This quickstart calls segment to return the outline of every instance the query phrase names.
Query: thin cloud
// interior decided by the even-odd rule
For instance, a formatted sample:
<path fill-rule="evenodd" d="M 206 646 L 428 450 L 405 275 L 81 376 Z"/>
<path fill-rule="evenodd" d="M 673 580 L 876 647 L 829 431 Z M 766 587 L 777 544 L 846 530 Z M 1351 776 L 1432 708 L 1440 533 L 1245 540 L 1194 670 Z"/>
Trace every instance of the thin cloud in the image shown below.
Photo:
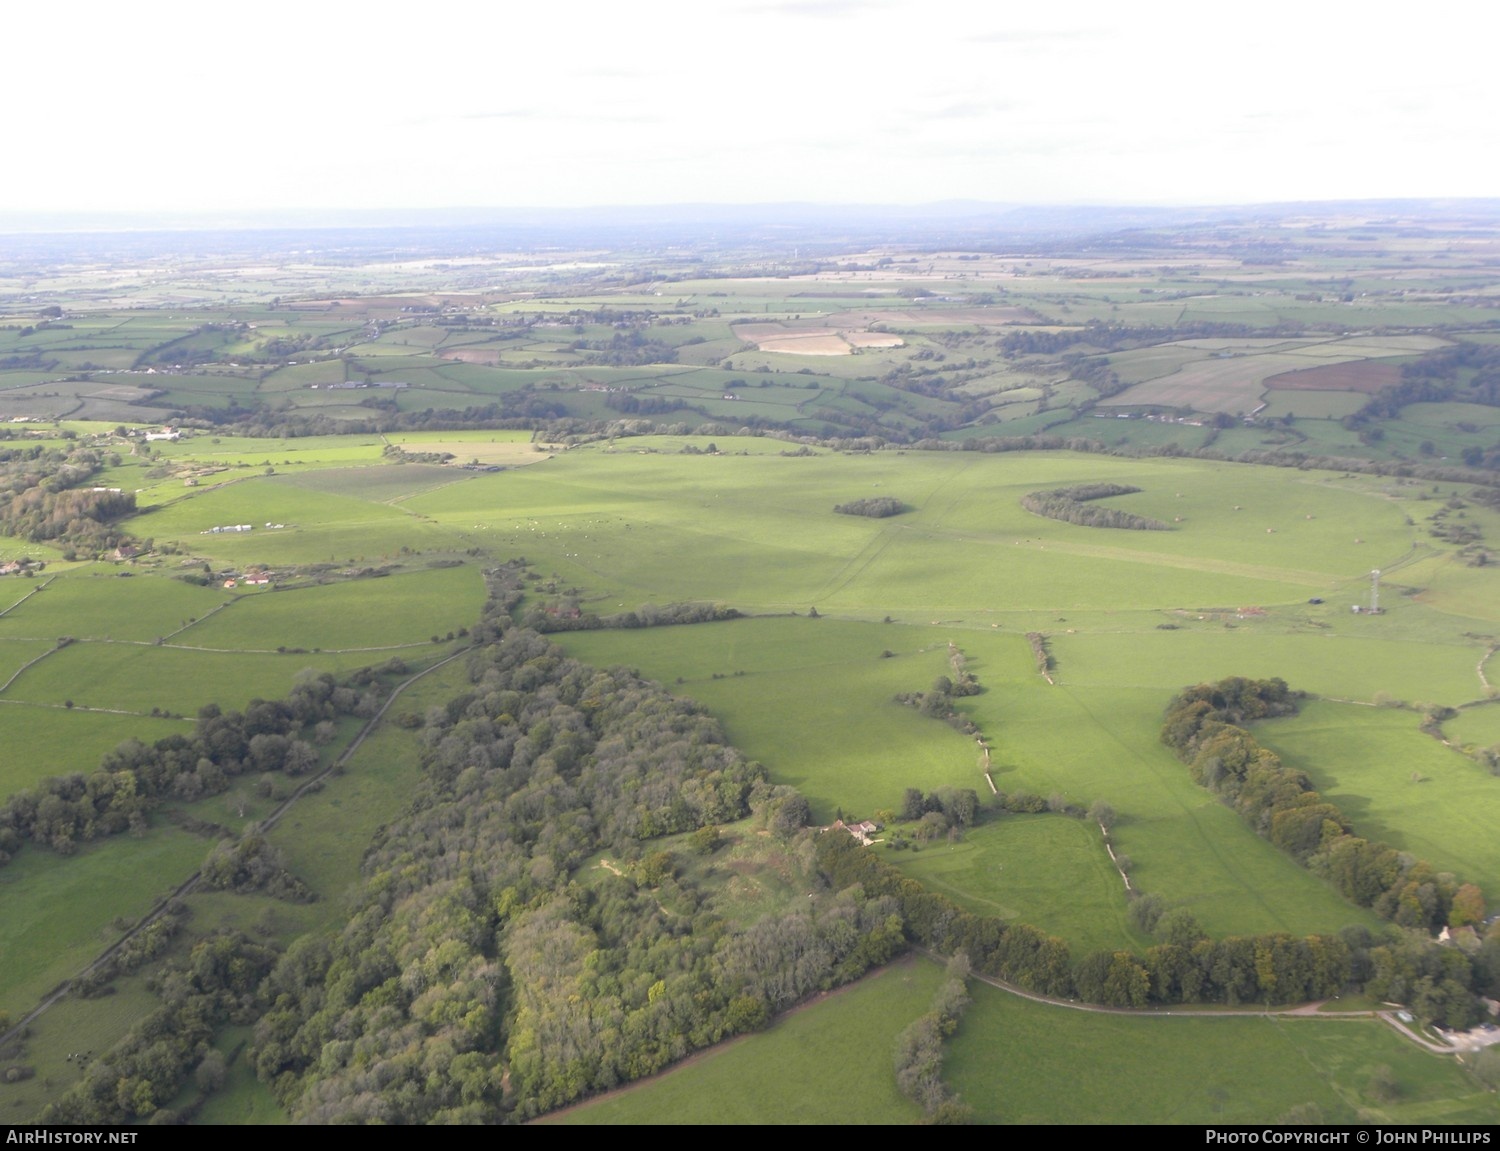
<path fill-rule="evenodd" d="M 465 121 L 478 120 L 513 119 L 538 119 L 548 114 L 539 109 L 531 108 L 512 109 L 451 114 L 441 114 L 428 118 L 429 122 L 436 120 L 461 120 Z"/>
<path fill-rule="evenodd" d="M 635 80 L 655 78 L 661 74 L 659 69 L 652 70 L 627 68 L 615 66 L 596 66 L 577 70 L 573 75 L 581 77 L 616 80 Z"/>
<path fill-rule="evenodd" d="M 1040 45 L 1101 39 L 1106 36 L 1105 30 L 1068 29 L 1020 29 L 1016 30 L 1000 30 L 963 36 L 964 40 L 971 43 L 1015 44 L 1020 45 Z"/>
<path fill-rule="evenodd" d="M 524 121 L 581 124 L 658 124 L 664 122 L 662 116 L 642 114 L 613 114 L 592 112 L 572 113 L 551 109 L 524 108 L 516 109 L 454 113 L 440 113 L 408 120 L 407 124 L 424 126 L 434 124 L 497 121 Z"/>
<path fill-rule="evenodd" d="M 927 121 L 940 120 L 972 119 L 1015 110 L 1017 104 L 1001 101 L 960 101 L 927 111 L 919 111 L 912 113 L 917 119 Z"/>
<path fill-rule="evenodd" d="M 774 15 L 795 17 L 836 18 L 867 13 L 873 8 L 887 6 L 879 0 L 775 0 L 777 2 L 743 5 L 737 10 L 741 14 L 756 16 Z"/>

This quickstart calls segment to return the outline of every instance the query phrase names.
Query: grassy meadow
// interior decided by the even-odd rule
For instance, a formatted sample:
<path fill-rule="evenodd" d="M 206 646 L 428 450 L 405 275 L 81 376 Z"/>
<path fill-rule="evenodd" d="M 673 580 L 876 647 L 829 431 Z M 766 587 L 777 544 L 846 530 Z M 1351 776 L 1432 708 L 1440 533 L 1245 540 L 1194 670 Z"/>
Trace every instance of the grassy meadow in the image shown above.
<path fill-rule="evenodd" d="M 0 871 L 0 895 L 6 908 L 4 933 L 0 933 L 0 1008 L 14 1018 L 26 1012 L 51 990 L 72 977 L 122 934 L 113 921 L 133 923 L 193 872 L 206 856 L 213 841 L 171 828 L 158 820 L 150 833 L 138 839 L 126 836 L 83 848 L 70 857 L 59 857 L 43 849 L 26 849 Z"/>
<path fill-rule="evenodd" d="M 937 839 L 919 850 L 887 851 L 883 857 L 934 891 L 941 892 L 975 913 L 1033 925 L 1049 933 L 1067 937 L 1079 954 L 1099 950 L 1143 950 L 1152 944 L 1149 937 L 1130 927 L 1126 919 L 1127 897 L 1121 877 L 1110 860 L 1096 825 L 1055 814 L 1011 816 L 980 826 L 955 843 Z"/>
<path fill-rule="evenodd" d="M 1037 1004 L 971 980 L 972 1004 L 946 1048 L 944 1076 L 982 1124 L 1210 1124 L 1271 1122 L 1311 1103 L 1330 1122 L 1395 1123 L 1493 1123 L 1497 1117 L 1495 1097 L 1452 1060 L 1423 1052 L 1374 1019 L 1282 1018 L 1246 1015 L 1203 1018 L 1092 1013 Z M 911 1122 L 890 1090 L 889 1065 L 896 1032 L 924 1006 L 941 973 L 936 963 L 901 963 L 793 1014 L 765 1032 L 728 1043 L 666 1073 L 542 1120 L 565 1124 L 869 1122 Z M 1388 1071 L 1397 1088 L 1393 1099 L 1372 1088 L 1372 1080 Z M 828 1082 L 838 1080 L 834 1090 L 809 1092 L 802 1084 Z"/>
<path fill-rule="evenodd" d="M 173 642 L 191 647 L 231 650 L 273 650 L 280 647 L 332 650 L 368 650 L 420 643 L 474 623 L 484 598 L 483 582 L 477 565 L 462 565 L 443 569 L 407 571 L 388 577 L 244 593 L 229 609 L 201 621 L 174 637 Z"/>
<path fill-rule="evenodd" d="M 945 1077 L 982 1122 L 1016 1124 L 1221 1124 L 1274 1122 L 1295 1108 L 1312 1103 L 1330 1122 L 1441 1123 L 1495 1123 L 1496 1100 L 1452 1060 L 1420 1050 L 1373 1019 L 1137 1017 L 1095 1014 L 1041 1006 L 983 985 L 970 985 L 974 1000 L 947 1049 Z M 1394 1102 L 1382 1103 L 1368 1092 L 1368 1081 L 1378 1067 L 1390 1067 L 1399 1090 Z"/>
<path fill-rule="evenodd" d="M 1500 891 L 1500 844 L 1490 832 L 1500 818 L 1500 782 L 1480 765 L 1417 729 L 1420 717 L 1403 710 L 1362 708 L 1327 702 L 1307 704 L 1298 716 L 1257 725 L 1256 736 L 1283 757 L 1284 762 L 1307 773 L 1319 790 L 1342 809 L 1360 831 L 1480 885 L 1487 892 Z"/>
<path fill-rule="evenodd" d="M 482 538 L 493 549 L 518 549 L 541 568 L 588 589 L 601 603 L 720 599 L 757 611 L 796 610 L 876 616 L 900 612 L 906 622 L 1039 623 L 1058 610 L 1112 611 L 1293 605 L 1355 585 L 1375 562 L 1388 565 L 1411 554 L 1415 540 L 1399 504 L 1368 486 L 1315 475 L 1286 484 L 1285 472 L 1195 461 L 1125 461 L 1042 453 L 1000 457 L 892 452 L 857 457 L 738 455 L 740 441 L 715 442 L 722 455 L 615 455 L 583 450 L 545 467 L 488 477 L 411 498 L 403 508 Z M 1146 490 L 1110 504 L 1174 524 L 1165 532 L 1102 531 L 1030 516 L 1016 502 L 1030 490 L 1103 480 L 1135 484 Z M 832 505 L 867 496 L 892 496 L 913 510 L 882 521 L 832 514 Z"/>
<path fill-rule="evenodd" d="M 911 958 L 892 965 L 776 1021 L 769 1030 L 721 1046 L 646 1081 L 543 1119 L 543 1123 L 606 1125 L 663 1124 L 911 1124 L 921 1117 L 920 1109 L 896 1091 L 890 1056 L 898 1032 L 927 1009 L 942 978 L 941 967 Z"/>

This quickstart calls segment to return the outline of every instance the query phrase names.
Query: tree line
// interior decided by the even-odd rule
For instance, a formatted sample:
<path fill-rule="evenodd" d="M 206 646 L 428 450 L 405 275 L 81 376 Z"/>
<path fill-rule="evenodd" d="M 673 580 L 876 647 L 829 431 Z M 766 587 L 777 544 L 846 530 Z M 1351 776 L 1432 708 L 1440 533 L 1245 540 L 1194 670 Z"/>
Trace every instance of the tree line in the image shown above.
<path fill-rule="evenodd" d="M 866 899 L 892 900 L 909 941 L 944 954 L 964 953 L 974 970 L 1032 992 L 1115 1007 L 1139 1008 L 1182 1003 L 1275 1004 L 1326 998 L 1359 988 L 1374 997 L 1407 1003 L 1421 1018 L 1452 1027 L 1470 1026 L 1483 1015 L 1475 993 L 1493 994 L 1500 986 L 1500 938 L 1487 939 L 1473 960 L 1456 948 L 1444 947 L 1423 934 L 1392 929 L 1382 936 L 1355 925 L 1332 935 L 1292 936 L 1286 933 L 1210 939 L 1188 913 L 1179 910 L 1150 920 L 1161 941 L 1140 954 L 1122 950 L 1089 953 L 1075 963 L 1066 942 L 1027 925 L 970 913 L 943 895 L 935 894 L 844 834 L 824 833 L 815 840 L 819 864 L 835 889 Z"/>
<path fill-rule="evenodd" d="M 971 1002 L 967 989 L 968 963 L 966 956 L 959 954 L 948 962 L 943 983 L 938 988 L 929 1010 L 900 1033 L 895 1044 L 894 1066 L 898 1090 L 923 1108 L 928 1123 L 943 1124 L 967 1123 L 972 1119 L 972 1112 L 942 1079 L 943 1041 L 953 1035 L 964 1012 Z"/>
<path fill-rule="evenodd" d="M 635 609 L 601 616 L 581 609 L 575 597 L 564 597 L 559 600 L 540 604 L 527 611 L 522 618 L 523 625 L 543 634 L 571 631 L 607 629 L 632 629 L 714 622 L 742 618 L 741 611 L 727 605 L 703 602 L 685 602 L 662 605 L 644 604 Z"/>
<path fill-rule="evenodd" d="M 27 841 L 69 855 L 82 843 L 128 831 L 145 832 L 147 813 L 172 799 L 189 801 L 228 790 L 234 779 L 251 773 L 269 780 L 271 773 L 306 774 L 319 764 L 319 753 L 308 738 L 318 741 L 317 727 L 345 715 L 374 715 L 382 695 L 378 675 L 406 670 L 398 659 L 378 669 L 365 669 L 341 685 L 328 673 L 303 675 L 283 701 L 252 700 L 243 711 L 223 711 L 215 704 L 201 709 L 192 734 L 171 734 L 149 745 L 129 738 L 104 755 L 96 771 L 46 778 L 34 787 L 11 795 L 0 807 L 0 866 L 9 861 Z"/>
<path fill-rule="evenodd" d="M 1346 898 L 1401 926 L 1431 930 L 1479 922 L 1484 916 L 1484 899 L 1479 889 L 1389 846 L 1355 836 L 1345 815 L 1316 791 L 1305 773 L 1286 767 L 1274 753 L 1260 745 L 1242 723 L 1296 712 L 1298 698 L 1281 679 L 1257 680 L 1234 677 L 1212 684 L 1201 684 L 1184 690 L 1169 704 L 1161 739 L 1188 765 L 1195 781 L 1219 795 L 1262 835 L 1333 885 Z"/>
<path fill-rule="evenodd" d="M 1028 493 L 1020 498 L 1020 504 L 1027 511 L 1049 518 L 1083 526 L 1162 531 L 1171 530 L 1169 524 L 1115 508 L 1090 506 L 1091 502 L 1110 497 L 1136 493 L 1143 490 L 1137 487 L 1112 483 L 1093 483 Z"/>

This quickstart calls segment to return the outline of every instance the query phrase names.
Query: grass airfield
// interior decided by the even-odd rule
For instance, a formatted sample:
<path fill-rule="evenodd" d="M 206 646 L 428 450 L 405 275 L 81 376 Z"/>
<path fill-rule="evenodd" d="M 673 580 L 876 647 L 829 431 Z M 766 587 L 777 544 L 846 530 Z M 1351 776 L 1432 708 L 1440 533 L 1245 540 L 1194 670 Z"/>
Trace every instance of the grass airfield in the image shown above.
<path fill-rule="evenodd" d="M 947 644 L 957 644 L 985 690 L 959 705 L 993 744 L 998 788 L 1111 803 L 1122 816 L 1115 837 L 1134 862 L 1139 886 L 1190 907 L 1213 933 L 1312 932 L 1372 921 L 1264 842 L 1193 782 L 1157 739 L 1161 708 L 1180 686 L 1235 674 L 1284 677 L 1295 687 L 1335 699 L 1463 704 L 1486 695 L 1475 668 L 1496 628 L 1500 586 L 1493 570 L 1466 568 L 1492 591 L 1486 616 L 1465 616 L 1439 589 L 1412 589 L 1399 581 L 1418 560 L 1441 564 L 1451 553 L 1413 524 L 1429 493 L 1390 481 L 1192 461 L 1119 461 L 1067 455 L 737 456 L 735 439 L 709 457 L 575 451 L 543 468 L 476 481 L 465 496 L 494 494 L 495 512 L 466 511 L 602 612 L 683 598 L 719 600 L 763 617 L 687 628 L 565 634 L 557 639 L 580 659 L 632 665 L 707 705 L 742 748 L 808 795 L 819 820 L 898 808 L 904 787 L 986 786 L 972 740 L 891 700 L 898 691 L 925 691 L 947 668 Z M 1164 508 L 1183 509 L 1170 532 L 1134 532 L 1073 526 L 1028 515 L 1015 501 L 1027 490 L 1110 478 L 1146 489 L 1110 502 L 1162 518 Z M 1412 711 L 1344 707 L 1359 737 L 1353 756 L 1435 754 L 1463 786 L 1435 810 L 1491 793 L 1491 778 L 1472 761 L 1420 734 Z M 1480 835 L 1453 835 L 1444 864 L 1482 884 L 1500 882 L 1500 870 Z M 873 490 L 905 500 L 914 510 L 882 521 L 832 515 L 831 505 Z M 1354 615 L 1348 605 L 1366 599 L 1371 564 L 1395 569 L 1384 586 L 1386 615 Z M 1047 633 L 1056 664 L 1050 686 L 1035 671 L 1024 631 Z M 1094 915 L 1052 911 L 1060 935 L 1087 940 Z M 447 488 L 412 500 L 440 523 L 453 521 Z M 500 520 L 500 504 L 535 508 L 531 517 Z M 1394 800 L 1382 831 L 1401 823 Z M 1008 901 L 977 889 L 970 898 Z"/>
<path fill-rule="evenodd" d="M 1232 611 L 1244 606 L 1295 609 L 1312 597 L 1360 600 L 1369 570 L 1434 553 L 1406 521 L 1405 500 L 1373 482 L 1201 461 L 1131 461 L 1062 454 L 887 453 L 783 458 L 763 453 L 738 456 L 742 440 L 716 440 L 721 454 L 681 456 L 682 439 L 615 453 L 586 446 L 551 464 L 415 495 L 402 508 L 457 530 L 478 533 L 495 550 L 516 549 L 600 602 L 719 598 L 753 611 L 799 610 L 862 616 L 904 613 L 903 622 L 1055 624 L 1057 612 Z M 1108 502 L 1125 510 L 1175 521 L 1171 532 L 1126 532 L 1077 527 L 1032 516 L 1016 504 L 1026 491 L 1101 480 L 1135 484 L 1146 490 Z M 833 504 L 872 495 L 900 498 L 914 510 L 882 521 L 832 515 Z"/>

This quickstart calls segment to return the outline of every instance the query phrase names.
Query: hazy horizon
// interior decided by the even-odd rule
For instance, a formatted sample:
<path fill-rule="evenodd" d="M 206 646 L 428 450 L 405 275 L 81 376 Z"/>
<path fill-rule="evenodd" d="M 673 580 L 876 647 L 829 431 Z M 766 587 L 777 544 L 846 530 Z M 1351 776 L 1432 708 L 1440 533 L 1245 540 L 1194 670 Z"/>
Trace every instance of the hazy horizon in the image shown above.
<path fill-rule="evenodd" d="M 0 96 L 17 109 L 6 140 L 16 173 L 0 190 L 0 213 L 210 213 L 671 205 L 676 204 L 928 204 L 959 200 L 1012 204 L 1209 206 L 1309 201 L 1482 197 L 1500 193 L 1500 180 L 1487 153 L 1489 10 L 1461 2 L 1437 20 L 1401 24 L 1272 0 L 1253 17 L 1172 2 L 1130 9 L 1088 1 L 1059 12 L 990 12 L 943 0 L 747 0 L 710 10 L 679 0 L 620 6 L 582 0 L 560 18 L 536 11 L 452 6 L 419 26 L 373 13 L 271 0 L 250 12 L 209 10 L 177 0 L 145 0 L 136 6 L 86 10 L 68 43 L 64 70 L 55 51 L 15 52 L 0 83 Z M 61 35 L 51 11 L 31 6 L 11 15 L 13 44 L 53 45 Z"/>

